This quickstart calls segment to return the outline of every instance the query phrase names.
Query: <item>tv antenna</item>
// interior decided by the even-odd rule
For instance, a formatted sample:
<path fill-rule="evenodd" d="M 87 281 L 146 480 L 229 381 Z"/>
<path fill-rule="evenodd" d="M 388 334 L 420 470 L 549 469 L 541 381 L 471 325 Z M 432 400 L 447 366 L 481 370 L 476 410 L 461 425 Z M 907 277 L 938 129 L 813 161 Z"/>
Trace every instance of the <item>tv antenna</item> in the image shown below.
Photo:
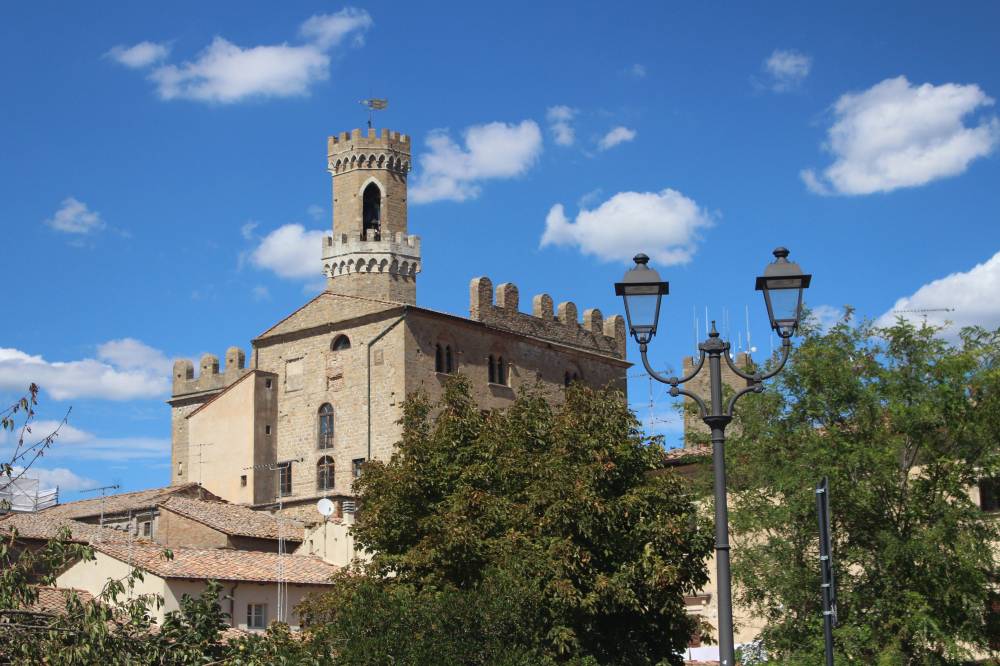
<path fill-rule="evenodd" d="M 359 103 L 367 107 L 369 111 L 368 124 L 369 129 L 373 128 L 374 112 L 384 110 L 388 107 L 388 99 L 384 98 L 369 98 L 358 101 Z"/>
<path fill-rule="evenodd" d="M 943 307 L 941 308 L 928 308 L 906 309 L 893 310 L 892 314 L 916 314 L 922 316 L 925 324 L 926 324 L 928 317 L 928 313 L 949 312 L 955 312 L 957 308 L 951 307 Z"/>
<path fill-rule="evenodd" d="M 103 528 L 104 510 L 104 502 L 106 495 L 106 491 L 111 490 L 117 490 L 121 487 L 118 483 L 79 491 L 81 493 L 100 492 L 101 496 L 100 509 L 99 526 Z"/>

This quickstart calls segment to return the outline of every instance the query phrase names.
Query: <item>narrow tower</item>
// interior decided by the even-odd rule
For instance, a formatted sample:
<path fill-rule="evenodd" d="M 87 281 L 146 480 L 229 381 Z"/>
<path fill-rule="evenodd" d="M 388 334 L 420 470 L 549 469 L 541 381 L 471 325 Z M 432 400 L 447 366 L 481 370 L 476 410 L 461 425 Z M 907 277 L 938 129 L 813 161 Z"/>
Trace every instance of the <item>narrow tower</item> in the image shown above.
<path fill-rule="evenodd" d="M 328 279 L 327 290 L 336 293 L 409 304 L 416 303 L 416 276 L 421 267 L 419 238 L 407 234 L 406 181 L 410 165 L 410 141 L 408 136 L 383 129 L 379 134 L 372 128 L 364 136 L 360 129 L 328 138 L 328 166 L 333 182 L 333 235 L 324 238 L 322 256 L 323 270 Z"/>

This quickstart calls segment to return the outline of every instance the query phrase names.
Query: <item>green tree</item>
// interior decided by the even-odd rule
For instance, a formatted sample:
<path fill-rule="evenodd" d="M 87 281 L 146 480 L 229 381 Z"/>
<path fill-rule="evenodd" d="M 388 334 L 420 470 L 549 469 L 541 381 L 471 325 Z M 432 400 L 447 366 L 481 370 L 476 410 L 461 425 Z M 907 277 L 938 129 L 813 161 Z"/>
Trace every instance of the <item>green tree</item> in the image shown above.
<path fill-rule="evenodd" d="M 970 498 L 969 490 L 983 478 L 1000 474 L 1000 333 L 967 328 L 954 346 L 941 339 L 939 329 L 902 322 L 881 329 L 868 322 L 852 323 L 849 309 L 842 321 L 827 332 L 809 329 L 788 365 L 763 395 L 745 397 L 728 451 L 733 509 L 734 571 L 739 599 L 769 621 L 762 640 L 772 659 L 791 664 L 822 664 L 822 625 L 814 487 L 823 475 L 830 478 L 839 621 L 834 638 L 839 660 L 861 664 L 958 664 L 991 645 L 987 606 L 996 575 L 997 524 Z"/>
<path fill-rule="evenodd" d="M 706 583 L 705 562 L 711 547 L 711 533 L 682 481 L 662 467 L 661 446 L 645 441 L 621 394 L 575 385 L 566 391 L 565 403 L 555 408 L 539 391 L 522 393 L 509 408 L 482 413 L 472 399 L 467 379 L 450 380 L 441 403 L 433 406 L 420 395 L 406 401 L 401 442 L 389 463 L 370 462 L 356 485 L 362 506 L 355 534 L 358 544 L 375 554 L 364 575 L 345 578 L 334 593 L 306 613 L 332 627 L 329 637 L 344 658 L 349 640 L 367 637 L 369 654 L 390 655 L 400 663 L 428 663 L 418 658 L 399 661 L 392 647 L 406 641 L 411 654 L 437 655 L 434 663 L 527 663 L 678 664 L 697 622 L 685 612 L 683 598 Z M 377 635 L 363 622 L 365 610 L 374 608 L 388 634 Z"/>

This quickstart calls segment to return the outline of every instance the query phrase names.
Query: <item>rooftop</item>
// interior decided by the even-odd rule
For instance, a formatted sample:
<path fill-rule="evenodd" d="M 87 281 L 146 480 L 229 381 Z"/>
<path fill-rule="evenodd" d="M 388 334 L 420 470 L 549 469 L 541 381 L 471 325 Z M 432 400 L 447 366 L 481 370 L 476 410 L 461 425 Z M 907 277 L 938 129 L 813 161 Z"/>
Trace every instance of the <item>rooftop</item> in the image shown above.
<path fill-rule="evenodd" d="M 44 515 L 71 518 L 87 518 L 101 515 L 122 514 L 132 511 L 151 509 L 172 496 L 191 497 L 219 500 L 219 498 L 196 483 L 192 482 L 184 484 L 111 495 L 62 504 L 44 510 Z"/>
<path fill-rule="evenodd" d="M 304 525 L 296 520 L 277 517 L 266 512 L 251 509 L 246 506 L 219 501 L 202 500 L 176 496 L 172 496 L 159 503 L 159 506 L 229 535 L 251 537 L 276 540 L 280 537 L 292 541 L 301 542 L 304 537 Z"/>
<path fill-rule="evenodd" d="M 47 511 L 39 513 L 25 513 L 11 514 L 0 518 L 0 536 L 6 536 L 16 528 L 19 538 L 48 541 L 56 538 L 62 530 L 68 529 L 70 533 L 70 541 L 86 543 L 107 542 L 127 543 L 129 539 L 128 532 L 109 527 L 85 523 L 55 515 Z"/>
<path fill-rule="evenodd" d="M 163 547 L 146 543 L 116 544 L 104 542 L 93 545 L 95 549 L 111 557 L 138 567 L 162 578 L 185 579 L 212 579 L 222 581 L 239 581 L 265 583 L 280 582 L 304 585 L 326 585 L 339 568 L 315 556 L 279 554 L 266 552 L 223 549 L 201 549 L 178 547 L 172 549 L 173 559 L 166 559 Z"/>

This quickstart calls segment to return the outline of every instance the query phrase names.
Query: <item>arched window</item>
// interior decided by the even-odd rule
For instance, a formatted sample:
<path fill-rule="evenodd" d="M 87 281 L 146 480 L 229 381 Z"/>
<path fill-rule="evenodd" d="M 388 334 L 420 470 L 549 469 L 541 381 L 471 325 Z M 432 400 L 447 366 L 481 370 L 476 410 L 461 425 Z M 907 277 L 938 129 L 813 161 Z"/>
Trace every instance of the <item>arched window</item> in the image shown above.
<path fill-rule="evenodd" d="M 375 234 L 375 240 L 380 240 L 381 208 L 381 202 L 382 194 L 380 188 L 374 183 L 370 183 L 365 189 L 363 195 L 363 224 L 362 239 L 367 239 L 369 230 L 374 230 Z"/>
<path fill-rule="evenodd" d="M 329 403 L 325 403 L 319 408 L 318 417 L 318 447 L 320 450 L 333 448 L 334 442 L 334 409 Z"/>
<path fill-rule="evenodd" d="M 335 479 L 335 465 L 332 457 L 328 456 L 322 456 L 317 463 L 317 491 L 324 491 L 334 489 Z"/>
<path fill-rule="evenodd" d="M 351 345 L 349 338 L 345 335 L 339 335 L 332 341 L 331 346 L 331 351 L 340 351 L 350 349 Z"/>
<path fill-rule="evenodd" d="M 488 373 L 489 383 L 507 385 L 508 374 L 506 364 L 502 356 L 496 356 L 490 355 L 488 358 Z"/>
<path fill-rule="evenodd" d="M 435 344 L 435 372 L 442 373 L 453 374 L 455 371 L 454 356 L 450 345 Z"/>
<path fill-rule="evenodd" d="M 568 387 L 574 382 L 579 381 L 580 378 L 579 373 L 573 370 L 566 370 L 564 377 L 564 386 Z"/>

